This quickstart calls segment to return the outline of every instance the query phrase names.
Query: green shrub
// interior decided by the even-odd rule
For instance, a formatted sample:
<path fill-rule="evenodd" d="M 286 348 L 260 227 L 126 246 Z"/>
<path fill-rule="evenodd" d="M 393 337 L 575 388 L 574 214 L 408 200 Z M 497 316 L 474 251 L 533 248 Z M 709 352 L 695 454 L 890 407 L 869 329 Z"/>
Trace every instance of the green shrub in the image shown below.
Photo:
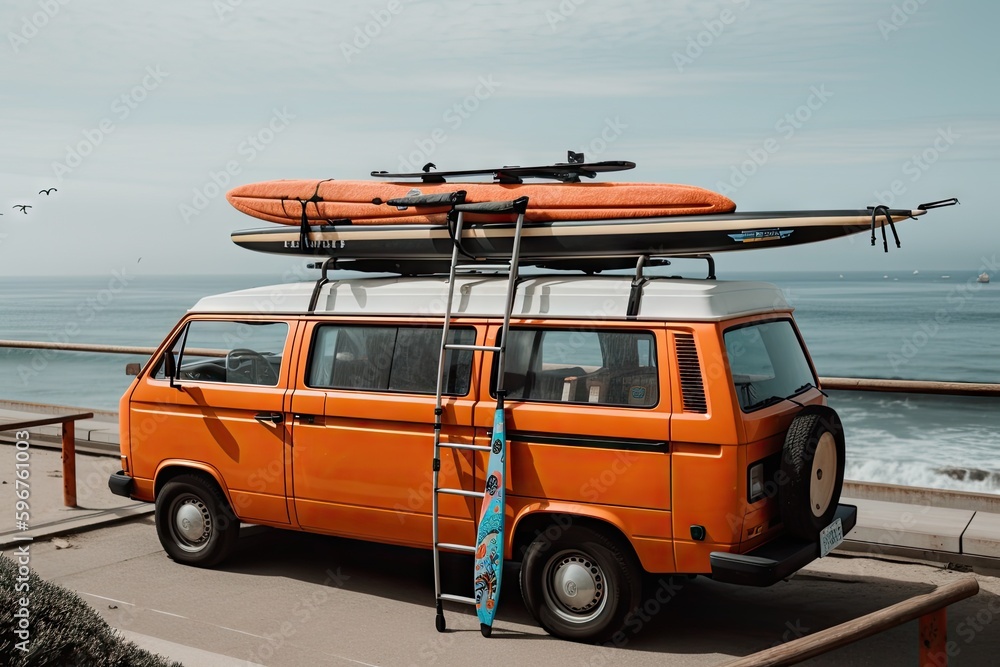
<path fill-rule="evenodd" d="M 101 616 L 75 593 L 39 578 L 32 570 L 28 575 L 28 591 L 15 591 L 19 565 L 5 555 L 0 560 L 0 663 L 11 667 L 60 666 L 77 665 L 91 667 L 182 667 L 180 663 L 168 661 L 139 647 L 123 638 L 103 620 Z M 29 599 L 28 630 L 30 634 L 27 653 L 16 646 L 22 639 L 15 634 L 19 620 L 14 615 L 20 607 L 19 601 L 23 596 Z"/>

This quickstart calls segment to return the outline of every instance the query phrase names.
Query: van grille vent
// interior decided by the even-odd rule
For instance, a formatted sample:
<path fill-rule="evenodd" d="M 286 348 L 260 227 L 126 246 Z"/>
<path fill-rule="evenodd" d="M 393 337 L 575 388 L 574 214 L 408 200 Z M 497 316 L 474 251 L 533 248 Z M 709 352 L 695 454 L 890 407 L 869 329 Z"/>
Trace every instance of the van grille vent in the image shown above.
<path fill-rule="evenodd" d="M 675 333 L 674 337 L 677 361 L 680 375 L 682 399 L 684 412 L 707 413 L 707 404 L 698 354 L 694 339 L 692 334 Z"/>

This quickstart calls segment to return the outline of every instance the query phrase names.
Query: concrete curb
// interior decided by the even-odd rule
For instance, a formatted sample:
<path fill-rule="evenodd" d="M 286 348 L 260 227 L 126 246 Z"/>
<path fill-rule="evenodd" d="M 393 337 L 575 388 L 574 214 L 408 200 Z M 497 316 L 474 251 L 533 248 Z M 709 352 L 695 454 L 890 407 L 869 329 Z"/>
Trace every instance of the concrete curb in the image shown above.
<path fill-rule="evenodd" d="M 105 510 L 77 517 L 68 517 L 61 520 L 35 526 L 26 531 L 10 531 L 0 534 L 0 550 L 16 545 L 22 545 L 28 542 L 36 542 L 71 533 L 79 533 L 104 527 L 153 513 L 155 509 L 152 503 L 138 502 L 132 505 Z"/>

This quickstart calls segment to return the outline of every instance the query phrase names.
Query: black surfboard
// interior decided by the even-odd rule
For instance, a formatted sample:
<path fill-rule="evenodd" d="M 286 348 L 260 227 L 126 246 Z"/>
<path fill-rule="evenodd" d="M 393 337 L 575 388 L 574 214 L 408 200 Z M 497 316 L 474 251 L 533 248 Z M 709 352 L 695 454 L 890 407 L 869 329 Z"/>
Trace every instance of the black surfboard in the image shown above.
<path fill-rule="evenodd" d="M 789 246 L 822 241 L 863 232 L 875 232 L 886 220 L 882 209 L 873 221 L 872 209 L 842 210 L 752 212 L 611 220 L 534 223 L 524 225 L 520 253 L 520 265 L 592 271 L 631 267 L 639 256 L 665 257 Z M 337 258 L 339 266 L 356 270 L 407 273 L 434 273 L 447 270 L 454 243 L 447 225 L 352 225 L 310 226 L 304 242 L 299 228 L 284 226 L 233 232 L 232 239 L 239 246 L 263 253 Z M 514 223 L 476 223 L 465 225 L 460 242 L 462 251 L 473 261 L 505 261 L 511 257 Z M 923 209 L 887 211 L 894 223 L 926 213 Z"/>

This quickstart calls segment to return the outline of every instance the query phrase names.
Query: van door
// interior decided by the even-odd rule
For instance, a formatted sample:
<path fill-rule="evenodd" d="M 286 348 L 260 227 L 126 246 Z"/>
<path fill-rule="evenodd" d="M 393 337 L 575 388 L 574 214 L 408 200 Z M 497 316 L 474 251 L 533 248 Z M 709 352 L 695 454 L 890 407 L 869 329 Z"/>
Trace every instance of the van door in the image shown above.
<path fill-rule="evenodd" d="M 594 515 L 613 516 L 643 557 L 645 543 L 656 555 L 642 564 L 664 568 L 653 571 L 670 571 L 672 564 L 667 541 L 670 537 L 670 384 L 661 380 L 669 367 L 663 328 L 644 323 L 557 322 L 538 326 L 511 326 L 506 352 L 507 430 L 509 443 L 508 504 L 514 514 L 529 504 L 545 508 L 561 503 L 556 511 L 576 511 L 589 504 Z M 476 407 L 475 421 L 482 445 L 490 443 L 486 434 L 492 425 L 495 400 L 488 395 L 492 385 L 482 388 L 483 399 Z M 484 468 L 485 456 L 477 452 L 477 474 Z M 491 327 L 491 340 L 496 338 L 500 327 Z"/>
<path fill-rule="evenodd" d="M 303 379 L 291 397 L 294 420 L 292 469 L 295 514 L 301 527 L 356 538 L 420 546 L 429 546 L 431 534 L 433 421 L 441 328 L 381 320 L 377 323 L 349 322 L 317 322 L 307 326 L 299 364 Z M 471 351 L 451 351 L 447 355 L 442 441 L 472 443 L 472 413 L 479 377 Z M 460 496 L 441 497 L 441 540 L 472 543 L 472 500 Z M 441 486 L 472 489 L 472 459 L 469 451 L 444 449 L 441 456 Z M 471 325 L 454 325 L 451 341 L 475 344 L 484 334 Z"/>
<path fill-rule="evenodd" d="M 239 519 L 283 524 L 289 522 L 285 495 L 284 458 L 289 435 L 285 402 L 290 373 L 289 364 L 294 324 L 284 321 L 249 319 L 242 320 L 199 318 L 190 320 L 181 330 L 170 350 L 175 360 L 176 378 L 166 378 L 163 360 L 135 387 L 130 404 L 132 454 L 136 476 L 152 478 L 163 461 L 210 471 L 217 475 Z"/>

